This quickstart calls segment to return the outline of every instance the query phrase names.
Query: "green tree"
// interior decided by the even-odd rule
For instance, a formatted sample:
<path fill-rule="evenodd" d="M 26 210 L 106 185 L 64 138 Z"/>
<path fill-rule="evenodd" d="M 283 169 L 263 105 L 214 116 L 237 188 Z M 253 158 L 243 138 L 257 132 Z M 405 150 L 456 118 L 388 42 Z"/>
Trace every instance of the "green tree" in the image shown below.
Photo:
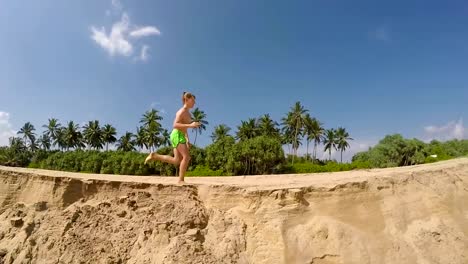
<path fill-rule="evenodd" d="M 134 136 L 131 132 L 127 132 L 122 136 L 121 136 L 117 143 L 117 148 L 118 150 L 127 151 L 134 151 L 135 149 L 135 143 Z"/>
<path fill-rule="evenodd" d="M 306 113 L 304 117 L 304 135 L 306 138 L 306 157 L 308 160 L 309 156 L 309 142 L 312 141 L 312 137 L 311 136 L 313 132 L 313 126 L 314 118 L 311 117 L 309 113 Z"/>
<path fill-rule="evenodd" d="M 313 118 L 310 123 L 310 130 L 310 134 L 308 134 L 308 140 L 313 141 L 314 141 L 314 149 L 313 156 L 314 162 L 317 158 L 317 148 L 318 144 L 320 144 L 324 138 L 325 129 L 323 128 L 323 124 L 315 118 Z"/>
<path fill-rule="evenodd" d="M 261 116 L 258 121 L 258 129 L 259 135 L 267 136 L 276 138 L 280 138 L 280 134 L 278 128 L 278 123 L 272 120 L 269 114 L 264 114 L 266 115 Z"/>
<path fill-rule="evenodd" d="M 29 141 L 29 145 L 31 150 L 35 149 L 34 148 L 35 142 L 35 132 L 34 134 L 35 129 L 33 125 L 29 122 L 28 122 L 24 124 L 24 126 L 16 133 L 19 135 L 23 135 L 23 139 L 26 146 L 28 145 L 28 141 Z"/>
<path fill-rule="evenodd" d="M 235 144 L 234 146 L 228 155 L 228 159 L 227 170 L 236 175 L 241 175 L 264 174 L 273 173 L 278 166 L 284 162 L 284 154 L 280 140 L 277 138 L 273 138 L 266 136 L 260 136 L 248 139 Z"/>
<path fill-rule="evenodd" d="M 220 136 L 211 144 L 206 147 L 206 162 L 210 169 L 215 170 L 220 170 L 227 171 L 227 164 L 229 155 L 231 150 L 235 144 L 235 139 L 231 136 L 223 133 L 222 136 Z"/>
<path fill-rule="evenodd" d="M 336 130 L 337 148 L 340 152 L 340 162 L 342 162 L 342 153 L 350 146 L 348 142 L 348 141 L 353 140 L 349 135 L 345 128 L 340 127 Z"/>
<path fill-rule="evenodd" d="M 59 140 L 59 136 L 61 124 L 57 121 L 59 120 L 55 118 L 50 118 L 49 120 L 48 118 L 48 123 L 47 125 L 43 125 L 43 128 L 45 128 L 44 134 L 48 136 L 51 140 L 53 146 L 55 146 L 58 144 Z"/>
<path fill-rule="evenodd" d="M 219 140 L 224 138 L 225 137 L 229 136 L 229 133 L 231 129 L 227 126 L 223 124 L 216 126 L 213 131 L 211 137 L 214 143 L 215 142 Z"/>
<path fill-rule="evenodd" d="M 303 135 L 303 130 L 305 123 L 305 115 L 308 111 L 303 107 L 299 101 L 291 108 L 291 110 L 283 120 L 284 130 L 287 132 L 288 136 L 292 133 L 294 133 L 294 137 L 292 139 L 292 148 L 296 157 L 297 155 L 297 151 L 300 145 L 301 139 Z M 294 163 L 294 157 L 293 160 Z"/>
<path fill-rule="evenodd" d="M 236 134 L 236 138 L 241 141 L 256 137 L 258 134 L 258 129 L 255 118 L 251 118 L 247 121 L 241 121 L 241 125 L 239 127 L 238 125 L 238 130 Z"/>
<path fill-rule="evenodd" d="M 84 141 L 88 146 L 93 148 L 97 150 L 102 149 L 103 145 L 103 133 L 99 124 L 99 120 L 93 120 L 95 121 L 90 121 L 84 126 L 83 127 L 83 135 Z"/>
<path fill-rule="evenodd" d="M 145 148 L 149 149 L 148 145 L 147 144 L 148 140 L 146 139 L 147 135 L 147 133 L 145 127 L 137 127 L 137 132 L 135 136 L 135 144 L 141 149 Z"/>
<path fill-rule="evenodd" d="M 51 138 L 48 136 L 49 135 L 45 133 L 39 137 L 37 141 L 38 144 L 42 150 L 46 150 L 46 151 L 50 150 L 52 144 L 51 143 Z"/>
<path fill-rule="evenodd" d="M 151 152 L 152 150 L 157 148 L 160 144 L 161 140 L 160 136 L 159 136 L 162 131 L 162 127 L 160 123 L 158 122 L 163 119 L 159 114 L 157 110 L 153 109 L 151 109 L 144 114 L 140 121 L 144 129 L 145 137 L 144 135 L 145 141 L 145 146 L 150 149 Z"/>
<path fill-rule="evenodd" d="M 79 149 L 84 147 L 83 138 L 79 128 L 78 124 L 76 124 L 72 121 L 69 121 L 67 125 L 62 132 L 63 142 L 67 150 L 67 151 L 71 148 L 75 148 Z"/>
<path fill-rule="evenodd" d="M 167 129 L 163 129 L 162 133 L 161 144 L 161 145 L 165 147 L 167 146 L 171 146 L 170 135 Z"/>
<path fill-rule="evenodd" d="M 116 136 L 117 133 L 115 127 L 109 124 L 106 124 L 102 129 L 102 137 L 103 141 L 106 145 L 106 151 L 108 151 L 108 148 L 109 144 L 112 144 L 116 142 L 117 141 Z"/>
<path fill-rule="evenodd" d="M 333 129 L 329 129 L 325 131 L 324 140 L 325 149 L 324 150 L 329 152 L 329 160 L 331 160 L 331 153 L 332 149 L 338 150 L 337 149 L 337 144 L 336 131 Z"/>
<path fill-rule="evenodd" d="M 196 144 L 197 136 L 199 133 L 201 136 L 202 132 L 202 131 L 206 130 L 206 126 L 209 124 L 207 120 L 206 122 L 206 116 L 205 112 L 199 109 L 200 108 L 195 108 L 192 112 L 192 116 L 193 122 L 199 122 L 200 124 L 200 126 L 194 129 L 195 131 L 195 138 L 193 144 L 194 145 Z"/>

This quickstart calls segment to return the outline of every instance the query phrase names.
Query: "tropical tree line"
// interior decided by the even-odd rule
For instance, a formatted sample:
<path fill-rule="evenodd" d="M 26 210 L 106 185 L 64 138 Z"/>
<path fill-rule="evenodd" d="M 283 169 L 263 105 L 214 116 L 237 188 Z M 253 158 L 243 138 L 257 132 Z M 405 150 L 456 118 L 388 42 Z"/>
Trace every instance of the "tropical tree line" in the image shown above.
<path fill-rule="evenodd" d="M 92 120 L 81 127 L 71 120 L 63 125 L 55 118 L 50 118 L 47 124 L 43 125 L 44 131 L 38 136 L 36 129 L 29 121 L 18 131 L 18 137 L 9 139 L 14 145 L 21 139 L 26 149 L 33 152 L 38 149 L 47 150 L 55 149 L 66 151 L 79 149 L 96 150 L 108 149 L 110 144 L 116 144 L 116 149 L 124 151 L 148 150 L 153 151 L 158 148 L 170 145 L 168 130 L 162 127 L 161 123 L 162 117 L 157 110 L 151 109 L 143 114 L 135 133 L 126 131 L 120 138 L 116 138 L 117 133 L 115 127 L 109 124 L 101 126 L 98 120 Z M 235 133 L 235 139 L 239 142 L 259 136 L 266 136 L 279 139 L 282 145 L 288 145 L 289 155 L 298 156 L 298 150 L 304 139 L 306 143 L 306 157 L 309 157 L 309 144 L 313 142 L 312 160 L 316 160 L 318 145 L 323 143 L 325 151 L 328 151 L 330 160 L 332 150 L 340 151 L 342 160 L 342 154 L 349 146 L 349 141 L 352 140 L 345 128 L 340 127 L 336 128 L 325 129 L 322 122 L 310 115 L 308 110 L 303 107 L 300 102 L 296 102 L 279 124 L 266 114 L 258 118 L 251 118 L 246 121 L 242 121 Z M 193 142 L 195 146 L 199 134 L 206 130 L 208 123 L 205 112 L 196 107 L 192 112 L 193 120 L 201 123 L 201 126 L 195 129 L 195 137 Z M 231 128 L 222 124 L 216 126 L 211 136 L 213 142 L 222 137 L 229 135 Z"/>
<path fill-rule="evenodd" d="M 116 143 L 117 150 L 128 151 L 133 151 L 144 148 L 152 151 L 161 146 L 165 146 L 169 145 L 169 134 L 167 130 L 163 128 L 160 122 L 162 118 L 157 110 L 151 109 L 143 115 L 136 130 L 136 134 L 126 131 L 120 138 L 116 138 L 117 132 L 115 127 L 109 124 L 101 126 L 98 120 L 90 121 L 81 127 L 72 120 L 62 125 L 57 118 L 50 118 L 47 124 L 43 125 L 44 131 L 38 136 L 36 133 L 36 128 L 29 121 L 17 132 L 18 136 L 10 139 L 10 145 L 19 143 L 21 141 L 25 148 L 33 152 L 39 149 L 48 151 L 54 149 L 65 151 L 81 149 L 94 150 L 108 150 L 110 144 Z"/>
<path fill-rule="evenodd" d="M 328 152 L 329 156 L 329 160 L 331 160 L 331 152 L 334 150 L 340 152 L 340 160 L 342 163 L 342 153 L 350 147 L 349 143 L 352 139 L 344 127 L 325 129 L 322 122 L 310 115 L 309 111 L 302 106 L 300 102 L 296 102 L 287 114 L 281 120 L 280 124 L 272 119 L 268 113 L 258 118 L 252 118 L 241 122 L 233 136 L 239 142 L 260 136 L 265 136 L 278 139 L 282 145 L 287 145 L 293 163 L 298 154 L 298 148 L 302 145 L 304 140 L 306 141 L 306 158 L 309 159 L 309 145 L 313 142 L 313 151 L 311 157 L 312 161 L 317 161 L 317 152 L 319 144 L 324 144 L 324 151 Z M 231 128 L 224 124 L 215 127 L 211 137 L 214 142 L 226 136 L 230 136 Z"/>
<path fill-rule="evenodd" d="M 205 112 L 196 107 L 192 112 L 193 121 L 201 122 L 201 126 L 194 130 L 195 135 L 191 150 L 193 158 L 189 170 L 205 170 L 204 173 L 212 173 L 216 171 L 231 175 L 294 172 L 287 164 L 310 162 L 319 165 L 325 164 L 316 157 L 320 143 L 329 154 L 328 160 L 331 160 L 331 153 L 334 149 L 342 154 L 349 146 L 350 137 L 346 129 L 339 127 L 335 129 L 325 129 L 323 123 L 309 113 L 300 102 L 296 102 L 278 123 L 267 114 L 241 122 L 236 128 L 235 132 L 231 133 L 231 128 L 224 124 L 216 125 L 211 135 L 212 143 L 204 148 L 195 147 L 198 136 L 204 132 L 209 124 Z M 160 124 L 163 119 L 158 110 L 152 109 L 143 114 L 134 133 L 127 131 L 118 138 L 116 128 L 109 124 L 101 125 L 98 120 L 93 120 L 81 126 L 71 120 L 63 124 L 57 118 L 50 118 L 46 124 L 42 126 L 43 132 L 39 134 L 31 123 L 27 122 L 18 132 L 18 136 L 11 138 L 9 148 L 0 148 L 0 164 L 15 166 L 28 166 L 62 170 L 101 172 L 106 173 L 110 171 L 117 173 L 130 164 L 139 163 L 135 155 L 129 155 L 135 160 L 126 162 L 120 156 L 126 154 L 95 154 L 108 152 L 110 146 L 118 152 L 162 151 L 166 154 L 170 152 L 169 132 Z M 173 170 L 158 163 L 158 168 L 148 169 L 141 166 L 132 173 L 125 169 L 126 173 L 144 175 L 148 173 L 168 174 Z M 299 157 L 298 150 L 304 141 L 306 145 L 306 157 Z M 289 153 L 286 158 L 283 148 L 286 144 Z M 108 164 L 114 164 L 117 168 L 111 171 Z M 92 153 L 87 158 L 83 151 Z M 90 171 L 90 158 L 94 164 Z M 310 155 L 309 145 L 314 147 Z M 118 161 L 128 165 L 116 165 Z M 112 163 L 107 162 L 106 159 L 113 159 Z"/>

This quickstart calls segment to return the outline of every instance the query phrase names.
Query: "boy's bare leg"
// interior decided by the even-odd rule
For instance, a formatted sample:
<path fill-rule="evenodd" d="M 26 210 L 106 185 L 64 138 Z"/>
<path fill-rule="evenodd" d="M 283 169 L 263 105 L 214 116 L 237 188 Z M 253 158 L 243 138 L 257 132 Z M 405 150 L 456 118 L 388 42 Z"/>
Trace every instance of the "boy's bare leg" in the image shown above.
<path fill-rule="evenodd" d="M 179 172 L 179 179 L 178 183 L 181 184 L 185 183 L 184 180 L 185 173 L 187 169 L 188 165 L 190 161 L 190 157 L 188 148 L 187 148 L 186 144 L 179 144 L 177 147 L 178 152 L 181 154 L 182 158 L 180 163 Z"/>
<path fill-rule="evenodd" d="M 180 162 L 180 156 L 177 150 L 178 149 L 174 149 L 174 156 L 165 155 L 161 155 L 153 152 L 149 154 L 145 160 L 145 165 L 148 161 L 152 160 L 155 160 L 164 162 L 169 163 L 174 165 L 178 165 Z"/>

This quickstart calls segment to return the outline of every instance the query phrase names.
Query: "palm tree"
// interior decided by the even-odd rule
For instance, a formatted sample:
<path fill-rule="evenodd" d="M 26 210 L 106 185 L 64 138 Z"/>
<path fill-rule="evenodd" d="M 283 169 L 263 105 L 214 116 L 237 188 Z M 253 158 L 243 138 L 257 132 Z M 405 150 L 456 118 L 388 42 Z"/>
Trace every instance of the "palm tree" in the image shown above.
<path fill-rule="evenodd" d="M 324 139 L 325 151 L 329 150 L 329 160 L 331 160 L 331 152 L 332 148 L 336 150 L 337 149 L 336 147 L 337 143 L 336 132 L 334 129 L 329 129 L 325 131 Z"/>
<path fill-rule="evenodd" d="M 9 140 L 10 145 L 10 149 L 17 153 L 26 151 L 27 149 L 27 148 L 24 143 L 22 139 L 18 137 L 10 137 Z"/>
<path fill-rule="evenodd" d="M 146 135 L 144 138 L 145 138 L 145 143 L 146 147 L 150 149 L 150 151 L 151 151 L 158 146 L 161 140 L 159 137 L 160 132 L 161 134 L 162 127 L 160 123 L 158 121 L 162 120 L 162 117 L 159 115 L 157 110 L 153 109 L 151 109 L 144 114 L 140 121 L 144 127 L 144 131 Z"/>
<path fill-rule="evenodd" d="M 145 127 L 137 127 L 137 132 L 135 136 L 135 143 L 142 151 L 143 147 L 149 148 L 147 145 L 147 141 L 146 136 L 147 138 L 147 133 Z"/>
<path fill-rule="evenodd" d="M 283 127 L 283 131 L 287 132 L 288 135 L 294 133 L 292 144 L 292 148 L 294 151 L 295 156 L 297 156 L 297 151 L 299 147 L 303 133 L 303 129 L 305 124 L 304 118 L 308 110 L 303 107 L 299 101 L 297 101 L 285 118 L 282 119 Z M 294 157 L 293 160 L 294 163 Z"/>
<path fill-rule="evenodd" d="M 67 151 L 71 148 L 75 148 L 73 147 L 80 148 L 84 146 L 84 145 L 82 141 L 82 136 L 80 131 L 79 130 L 79 126 L 72 121 L 69 121 L 67 125 L 62 132 L 63 132 L 62 136 L 64 145 L 66 147 Z"/>
<path fill-rule="evenodd" d="M 60 130 L 59 132 L 61 124 L 57 121 L 59 120 L 54 118 L 49 118 L 51 119 L 48 119 L 48 123 L 47 125 L 43 125 L 43 128 L 45 128 L 44 134 L 48 136 L 51 140 L 53 142 L 53 146 L 57 145 L 59 140 L 58 141 Z"/>
<path fill-rule="evenodd" d="M 289 130 L 284 127 L 283 126 L 282 132 L 280 136 L 282 146 L 283 145 L 287 145 L 288 149 L 288 154 L 291 155 L 292 155 L 291 144 L 292 146 L 293 138 L 293 133 Z"/>
<path fill-rule="evenodd" d="M 341 154 L 340 160 L 342 164 L 342 153 L 350 146 L 348 142 L 349 140 L 353 140 L 349 135 L 345 128 L 339 127 L 336 132 L 337 146 L 338 150 L 340 150 L 340 156 Z"/>
<path fill-rule="evenodd" d="M 109 124 L 106 124 L 102 129 L 102 137 L 103 141 L 106 145 L 106 151 L 108 151 L 108 145 L 116 142 L 116 128 Z"/>
<path fill-rule="evenodd" d="M 27 144 L 28 139 L 29 141 L 30 146 L 32 149 L 35 142 L 35 132 L 34 134 L 35 129 L 33 125 L 29 122 L 28 122 L 24 124 L 24 126 L 16 133 L 19 135 L 23 135 L 23 139 L 26 146 Z"/>
<path fill-rule="evenodd" d="M 149 146 L 151 152 L 159 146 L 161 141 L 161 137 L 158 135 L 162 132 L 162 128 L 159 124 L 153 123 L 152 123 L 148 126 L 150 127 L 145 128 L 146 135 L 145 138 L 148 146 Z"/>
<path fill-rule="evenodd" d="M 49 134 L 45 133 L 39 137 L 37 141 L 37 143 L 40 147 L 41 149 L 46 150 L 50 150 L 51 144 L 51 138 L 47 135 Z"/>
<path fill-rule="evenodd" d="M 83 127 L 83 134 L 84 140 L 88 146 L 88 147 L 92 147 L 96 149 L 97 150 L 102 148 L 103 146 L 103 134 L 101 129 L 99 125 L 99 121 L 97 120 L 93 120 L 95 121 L 90 121 L 84 126 Z"/>
<path fill-rule="evenodd" d="M 261 116 L 258 121 L 258 126 L 259 134 L 261 135 L 275 137 L 279 137 L 279 130 L 277 129 L 278 123 L 274 121 L 271 119 L 269 114 L 264 114 L 266 115 Z"/>
<path fill-rule="evenodd" d="M 54 144 L 57 144 L 61 151 L 62 149 L 62 151 L 67 147 L 65 135 L 66 128 L 64 127 L 58 127 L 57 131 L 56 132 L 56 137 L 54 141 Z"/>
<path fill-rule="evenodd" d="M 161 145 L 164 146 L 171 146 L 170 135 L 168 131 L 169 130 L 163 129 L 162 136 Z"/>
<path fill-rule="evenodd" d="M 135 149 L 135 145 L 134 136 L 131 132 L 127 132 L 122 136 L 121 136 L 117 143 L 117 148 L 118 150 L 127 151 L 134 151 Z"/>
<path fill-rule="evenodd" d="M 317 157 L 317 145 L 321 143 L 323 139 L 323 136 L 325 131 L 323 127 L 323 124 L 315 118 L 312 118 L 311 122 L 309 123 L 308 124 L 309 128 L 308 126 L 307 140 L 312 141 L 314 141 L 314 143 L 313 160 L 315 161 Z"/>
<path fill-rule="evenodd" d="M 224 124 L 222 124 L 215 127 L 213 132 L 211 136 L 211 137 L 214 143 L 215 142 L 225 137 L 230 136 L 229 133 L 229 131 L 232 129 L 230 128 Z"/>
<path fill-rule="evenodd" d="M 236 134 L 236 138 L 241 141 L 248 139 L 253 138 L 257 136 L 259 131 L 256 122 L 255 118 L 251 118 L 247 121 L 241 121 L 242 123 L 239 127 L 238 125 L 238 130 Z"/>
<path fill-rule="evenodd" d="M 203 130 L 206 130 L 206 127 L 209 123 L 205 120 L 206 118 L 206 114 L 204 113 L 205 112 L 198 109 L 200 108 L 195 108 L 192 112 L 192 118 L 194 122 L 199 122 L 200 124 L 200 126 L 194 129 L 195 131 L 195 137 L 194 142 L 193 144 L 195 145 L 197 137 L 197 135 L 202 133 Z"/>
<path fill-rule="evenodd" d="M 313 119 L 308 112 L 304 117 L 304 134 L 306 137 L 306 143 L 307 141 L 306 150 L 306 157 L 308 160 L 309 156 L 309 142 L 311 141 L 311 137 L 310 136 L 312 133 L 312 127 Z"/>
<path fill-rule="evenodd" d="M 294 126 L 295 130 L 295 137 L 294 137 L 298 142 L 298 136 L 300 136 L 303 128 L 304 126 L 304 116 L 308 111 L 301 105 L 299 101 L 297 101 L 291 111 L 292 115 L 291 117 L 291 121 Z M 296 149 L 295 147 L 296 152 L 295 154 L 297 155 L 298 144 L 297 146 L 296 144 Z"/>
<path fill-rule="evenodd" d="M 163 119 L 159 114 L 157 110 L 153 109 L 151 109 L 144 114 L 140 121 L 143 125 L 143 126 L 147 127 L 152 124 L 154 123 L 159 125 L 158 121 L 159 121 Z"/>

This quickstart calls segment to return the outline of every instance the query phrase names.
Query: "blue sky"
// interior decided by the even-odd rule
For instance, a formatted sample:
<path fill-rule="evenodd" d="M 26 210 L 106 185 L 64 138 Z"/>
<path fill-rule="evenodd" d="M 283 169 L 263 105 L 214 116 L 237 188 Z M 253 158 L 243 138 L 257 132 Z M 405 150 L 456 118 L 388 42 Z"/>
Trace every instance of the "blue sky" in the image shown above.
<path fill-rule="evenodd" d="M 29 1 L 8 0 L 0 2 L 0 145 L 7 144 L 8 138 L 28 120 L 39 128 L 52 116 L 64 123 L 70 120 L 80 123 L 95 119 L 115 125 L 120 135 L 126 131 L 134 131 L 142 114 L 153 107 L 163 112 L 164 126 L 170 128 L 175 111 L 180 107 L 180 96 L 183 91 L 191 91 L 197 95 L 197 106 L 206 112 L 210 124 L 198 141 L 202 146 L 211 142 L 209 136 L 215 125 L 224 123 L 234 129 L 242 120 L 268 113 L 278 122 L 298 99 L 327 128 L 344 126 L 355 140 L 347 157 L 375 143 L 386 134 L 397 133 L 426 140 L 430 139 L 468 138 L 468 131 L 462 121 L 468 117 L 468 2 L 459 0 L 447 1 L 280 1 L 268 0 L 132 1 L 118 0 L 94 1 Z"/>

